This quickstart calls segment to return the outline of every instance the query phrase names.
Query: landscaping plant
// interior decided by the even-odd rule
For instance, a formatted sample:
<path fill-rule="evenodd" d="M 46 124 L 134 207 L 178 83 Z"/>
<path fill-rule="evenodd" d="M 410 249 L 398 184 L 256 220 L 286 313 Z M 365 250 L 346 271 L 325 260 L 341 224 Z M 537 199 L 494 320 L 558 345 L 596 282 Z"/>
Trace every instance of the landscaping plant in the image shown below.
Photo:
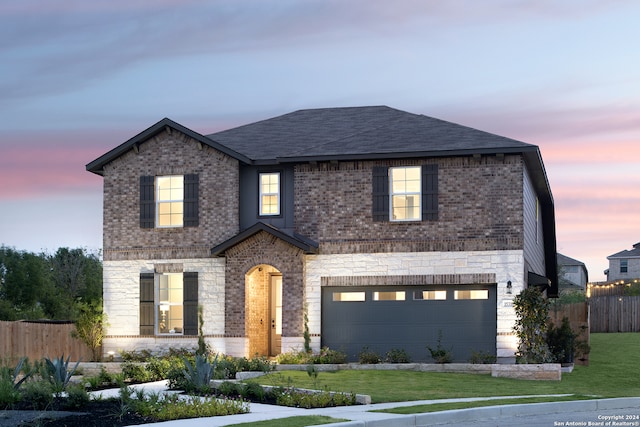
<path fill-rule="evenodd" d="M 514 329 L 519 340 L 518 350 L 516 356 L 518 363 L 546 363 L 553 362 L 554 358 L 546 342 L 548 317 L 549 317 L 549 303 L 538 288 L 531 287 L 524 290 L 514 298 L 514 306 L 517 317 L 515 324 Z"/>

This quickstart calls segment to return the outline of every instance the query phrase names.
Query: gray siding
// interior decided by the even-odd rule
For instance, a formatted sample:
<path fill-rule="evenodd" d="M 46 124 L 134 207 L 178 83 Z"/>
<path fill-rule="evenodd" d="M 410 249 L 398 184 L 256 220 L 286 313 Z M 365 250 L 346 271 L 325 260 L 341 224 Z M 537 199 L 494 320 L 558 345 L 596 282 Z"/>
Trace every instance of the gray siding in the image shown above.
<path fill-rule="evenodd" d="M 546 276 L 544 256 L 544 231 L 542 225 L 542 213 L 540 207 L 536 207 L 537 201 L 537 196 L 528 172 L 524 167 L 523 178 L 523 203 L 524 225 L 524 254 L 525 268 L 534 273 Z"/>

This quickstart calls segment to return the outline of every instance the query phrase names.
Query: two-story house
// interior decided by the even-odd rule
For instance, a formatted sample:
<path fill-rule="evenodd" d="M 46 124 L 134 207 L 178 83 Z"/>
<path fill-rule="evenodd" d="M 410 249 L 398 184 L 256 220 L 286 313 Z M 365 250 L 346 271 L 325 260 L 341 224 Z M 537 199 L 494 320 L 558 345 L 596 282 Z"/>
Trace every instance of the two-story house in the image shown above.
<path fill-rule="evenodd" d="M 582 262 L 562 254 L 558 253 L 557 256 L 559 288 L 559 293 L 574 292 L 586 292 L 588 280 L 588 271 L 586 265 Z"/>
<path fill-rule="evenodd" d="M 512 360 L 516 350 L 514 296 L 528 286 L 542 286 L 549 296 L 557 296 L 556 244 L 553 199 L 537 146 L 452 123 L 383 106 L 302 110 L 205 136 L 165 118 L 87 165 L 87 170 L 104 177 L 104 308 L 110 322 L 103 352 L 196 346 L 201 308 L 203 336 L 216 351 L 237 356 L 272 355 L 303 347 L 305 326 L 309 331 L 313 350 L 325 346 L 346 352 L 353 361 L 364 346 L 382 354 L 391 349 L 405 349 L 415 361 L 431 361 L 425 346 L 434 346 L 439 336 L 457 361 L 466 361 L 473 351 L 490 352 L 502 360 Z"/>
<path fill-rule="evenodd" d="M 640 278 L 640 242 L 633 245 L 633 249 L 620 251 L 607 257 L 609 264 L 609 268 L 605 272 L 608 281 L 616 281 L 621 280 L 636 279 Z"/>

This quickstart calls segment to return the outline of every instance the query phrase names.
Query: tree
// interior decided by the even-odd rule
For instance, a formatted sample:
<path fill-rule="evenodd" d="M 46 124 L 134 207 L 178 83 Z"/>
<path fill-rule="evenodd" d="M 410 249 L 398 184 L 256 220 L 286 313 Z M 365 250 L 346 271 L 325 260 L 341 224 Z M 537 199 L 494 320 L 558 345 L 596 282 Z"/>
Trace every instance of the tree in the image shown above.
<path fill-rule="evenodd" d="M 550 351 L 546 341 L 549 316 L 549 303 L 538 288 L 531 287 L 524 290 L 514 298 L 514 307 L 516 312 L 517 318 L 514 329 L 519 339 L 518 353 L 516 354 L 518 363 L 548 363 L 553 361 L 553 356 Z"/>
<path fill-rule="evenodd" d="M 93 361 L 101 361 L 101 347 L 105 332 L 105 328 L 108 326 L 106 313 L 103 312 L 102 305 L 102 300 L 97 301 L 89 302 L 77 301 L 76 306 L 79 313 L 75 325 L 76 329 L 72 333 L 73 337 L 79 339 L 83 342 L 91 349 Z"/>

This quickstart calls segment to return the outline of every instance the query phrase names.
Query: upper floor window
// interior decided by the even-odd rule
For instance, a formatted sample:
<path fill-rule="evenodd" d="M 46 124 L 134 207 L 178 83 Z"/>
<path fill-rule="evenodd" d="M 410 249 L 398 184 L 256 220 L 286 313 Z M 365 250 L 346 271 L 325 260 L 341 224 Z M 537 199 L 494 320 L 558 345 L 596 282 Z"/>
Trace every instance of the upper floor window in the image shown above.
<path fill-rule="evenodd" d="M 418 165 L 417 167 L 394 167 L 389 170 L 390 187 L 391 191 L 390 204 L 391 221 L 404 221 L 421 220 L 421 169 Z"/>
<path fill-rule="evenodd" d="M 140 228 L 195 227 L 199 226 L 199 174 L 187 174 L 185 175 L 140 176 Z"/>
<path fill-rule="evenodd" d="M 626 259 L 621 259 L 620 262 L 620 273 L 627 273 L 628 271 L 628 260 Z"/>
<path fill-rule="evenodd" d="M 398 167 L 374 166 L 372 170 L 372 219 L 377 222 L 428 221 L 438 221 L 438 164 L 434 163 L 420 166 Z"/>
<path fill-rule="evenodd" d="M 280 173 L 276 172 L 272 173 L 259 173 L 259 179 L 260 193 L 259 198 L 260 204 L 259 209 L 260 215 L 267 216 L 280 215 Z"/>
<path fill-rule="evenodd" d="M 156 211 L 157 215 L 156 224 L 159 227 L 183 227 L 184 177 L 181 175 L 174 175 L 172 176 L 160 176 L 156 177 Z"/>

